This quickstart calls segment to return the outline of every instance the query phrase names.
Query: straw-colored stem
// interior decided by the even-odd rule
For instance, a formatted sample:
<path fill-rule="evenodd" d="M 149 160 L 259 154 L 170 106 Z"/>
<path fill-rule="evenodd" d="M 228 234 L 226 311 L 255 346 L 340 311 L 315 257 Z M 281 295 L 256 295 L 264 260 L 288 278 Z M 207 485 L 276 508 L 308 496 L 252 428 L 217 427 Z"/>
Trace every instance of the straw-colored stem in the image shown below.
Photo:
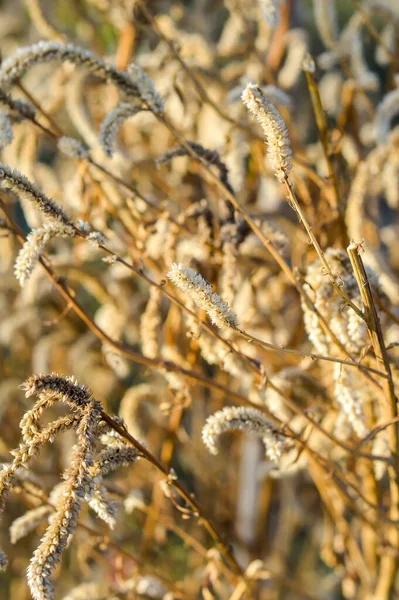
<path fill-rule="evenodd" d="M 386 373 L 368 366 L 363 366 L 358 363 L 352 361 L 348 361 L 337 357 L 332 357 L 311 353 L 302 352 L 294 349 L 287 348 L 283 346 L 279 346 L 259 339 L 243 330 L 237 328 L 237 331 L 247 340 L 267 349 L 288 354 L 320 360 L 329 362 L 333 362 L 349 366 L 358 369 L 364 369 L 383 378 L 387 378 Z M 378 383 L 376 387 L 381 388 Z M 373 380 L 376 384 L 375 380 Z"/>
<path fill-rule="evenodd" d="M 329 175 L 329 182 L 332 187 L 333 193 L 333 202 L 329 203 L 335 213 L 339 212 L 340 200 L 339 186 L 333 164 L 330 149 L 328 124 L 325 111 L 323 107 L 319 89 L 313 73 L 309 70 L 305 69 L 305 73 L 314 113 L 317 126 Z M 330 195 L 326 196 L 330 201 Z"/>
<path fill-rule="evenodd" d="M 377 362 L 386 372 L 387 378 L 384 382 L 384 388 L 386 396 L 386 400 L 381 408 L 387 420 L 394 419 L 398 416 L 397 401 L 388 354 L 386 349 L 381 326 L 368 279 L 359 251 L 361 244 L 353 242 L 348 246 L 347 250 L 359 288 L 364 308 L 365 317 Z M 386 533 L 387 539 L 393 548 L 393 552 L 385 552 L 381 558 L 379 574 L 376 586 L 375 597 L 384 600 L 388 600 L 391 596 L 399 563 L 399 528 L 390 526 Z M 398 520 L 399 516 L 399 435 L 398 424 L 396 423 L 388 428 L 388 441 L 391 454 L 394 458 L 395 464 L 388 467 L 390 490 L 390 501 L 389 516 L 392 521 Z"/>
<path fill-rule="evenodd" d="M 297 199 L 292 185 L 287 176 L 286 175 L 284 182 L 288 195 L 289 202 L 297 213 L 316 251 L 325 270 L 326 274 L 329 278 L 334 288 L 343 299 L 348 306 L 355 311 L 360 318 L 364 319 L 364 316 L 362 312 L 350 299 L 337 282 L 326 259 L 317 239 Z"/>

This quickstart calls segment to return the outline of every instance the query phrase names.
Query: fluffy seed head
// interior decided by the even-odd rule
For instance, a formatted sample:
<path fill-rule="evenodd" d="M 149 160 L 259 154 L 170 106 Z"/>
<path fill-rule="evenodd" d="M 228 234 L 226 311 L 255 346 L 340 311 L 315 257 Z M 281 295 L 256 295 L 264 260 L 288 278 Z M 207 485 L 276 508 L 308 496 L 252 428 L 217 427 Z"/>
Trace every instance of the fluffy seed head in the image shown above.
<path fill-rule="evenodd" d="M 218 449 L 217 444 L 219 436 L 224 433 L 239 430 L 244 430 L 248 432 L 252 432 L 261 437 L 265 446 L 265 452 L 270 460 L 276 460 L 281 456 L 285 446 L 285 438 L 277 433 L 271 421 L 260 411 L 256 409 L 244 407 L 226 407 L 208 418 L 202 430 L 202 438 L 205 445 L 211 454 L 218 455 Z"/>
<path fill-rule="evenodd" d="M 26 283 L 50 240 L 57 237 L 68 238 L 74 237 L 75 232 L 72 227 L 61 222 L 54 221 L 46 224 L 42 227 L 32 230 L 28 236 L 16 259 L 14 269 L 15 276 L 22 288 Z"/>
<path fill-rule="evenodd" d="M 53 510 L 51 506 L 47 505 L 42 505 L 27 512 L 20 517 L 14 520 L 9 530 L 11 543 L 14 544 L 34 530 L 45 520 L 52 514 Z"/>
<path fill-rule="evenodd" d="M 221 299 L 219 295 L 213 292 L 211 286 L 202 276 L 192 269 L 185 267 L 181 264 L 172 263 L 172 270 L 167 273 L 167 277 L 171 280 L 173 284 L 187 294 L 199 308 L 205 310 L 214 325 L 224 330 L 234 329 L 237 325 L 237 318 L 234 312 L 230 310 L 229 305 Z"/>
<path fill-rule="evenodd" d="M 143 69 L 136 64 L 133 63 L 128 66 L 128 72 L 131 77 L 138 87 L 140 98 L 145 101 L 148 106 L 153 112 L 163 114 L 165 109 L 165 104 L 163 99 L 157 91 L 156 91 L 154 83 L 150 77 L 143 71 Z"/>
<path fill-rule="evenodd" d="M 26 177 L 17 171 L 4 164 L 0 163 L 0 187 L 10 190 L 26 199 L 34 204 L 44 215 L 50 219 L 62 222 L 66 225 L 71 225 L 70 220 L 61 207 L 57 205 L 54 201 L 46 196 L 37 185 L 33 183 Z"/>
<path fill-rule="evenodd" d="M 277 178 L 282 182 L 292 168 L 291 160 L 292 154 L 291 146 L 288 131 L 285 122 L 276 108 L 266 97 L 258 86 L 250 83 L 247 86 L 242 95 L 243 102 L 249 111 L 261 126 L 265 135 L 268 147 L 268 156 Z"/>
<path fill-rule="evenodd" d="M 80 141 L 71 137 L 63 136 L 59 138 L 57 144 L 58 148 L 62 153 L 71 158 L 82 159 L 89 159 L 89 151 L 87 147 Z"/>
<path fill-rule="evenodd" d="M 81 384 L 72 376 L 61 376 L 55 373 L 47 374 L 34 375 L 29 378 L 20 386 L 25 392 L 26 398 L 35 395 L 42 396 L 48 394 L 56 398 L 60 401 L 71 405 L 75 408 L 83 408 L 90 400 L 92 393 L 87 387 Z"/>
<path fill-rule="evenodd" d="M 115 150 L 115 144 L 118 131 L 125 121 L 134 116 L 143 109 L 139 100 L 132 102 L 121 102 L 108 114 L 101 125 L 99 135 L 99 140 L 102 148 L 105 154 L 110 157 L 112 156 Z"/>

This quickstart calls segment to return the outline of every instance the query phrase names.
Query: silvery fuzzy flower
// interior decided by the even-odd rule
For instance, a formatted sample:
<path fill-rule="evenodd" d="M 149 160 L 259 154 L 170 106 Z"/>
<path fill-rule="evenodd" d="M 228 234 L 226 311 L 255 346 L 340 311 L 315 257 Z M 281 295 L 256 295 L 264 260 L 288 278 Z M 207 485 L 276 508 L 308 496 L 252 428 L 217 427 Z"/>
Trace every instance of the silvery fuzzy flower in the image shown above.
<path fill-rule="evenodd" d="M 53 510 L 51 506 L 47 505 L 42 505 L 37 507 L 26 512 L 26 513 L 14 520 L 10 527 L 10 539 L 12 544 L 14 544 L 34 530 L 52 514 Z"/>
<path fill-rule="evenodd" d="M 110 157 L 112 156 L 115 150 L 115 143 L 118 132 L 120 128 L 126 120 L 134 116 L 143 109 L 140 102 L 137 100 L 134 102 L 121 102 L 107 115 L 101 125 L 99 135 L 99 140 L 102 148 L 105 154 Z"/>
<path fill-rule="evenodd" d="M 268 156 L 277 178 L 282 182 L 292 168 L 291 160 L 292 154 L 291 146 L 288 131 L 285 122 L 276 108 L 268 98 L 266 97 L 258 86 L 254 84 L 248 84 L 242 95 L 243 102 L 249 111 L 261 126 L 266 138 L 268 149 Z"/>
<path fill-rule="evenodd" d="M 167 277 L 171 280 L 173 284 L 188 295 L 198 307 L 206 311 L 213 324 L 224 330 L 233 329 L 237 327 L 237 318 L 234 312 L 230 310 L 229 305 L 221 299 L 219 295 L 213 292 L 211 286 L 202 276 L 192 269 L 179 264 L 173 263 L 171 271 L 167 272 Z"/>
<path fill-rule="evenodd" d="M 205 445 L 211 454 L 218 455 L 218 449 L 217 445 L 218 439 L 223 433 L 238 430 L 242 430 L 254 433 L 261 438 L 265 446 L 265 452 L 269 459 L 273 461 L 278 461 L 286 447 L 286 439 L 278 433 L 270 420 L 260 411 L 254 408 L 240 407 L 225 407 L 208 418 L 202 430 L 202 438 Z"/>
<path fill-rule="evenodd" d="M 93 463 L 93 457 L 96 441 L 96 435 L 101 412 L 97 402 L 91 399 L 85 407 L 77 431 L 78 440 L 72 453 L 71 466 L 65 474 L 65 486 L 56 506 L 55 512 L 51 518 L 47 529 L 32 557 L 28 570 L 28 582 L 32 596 L 36 600 L 51 600 L 55 599 L 54 588 L 49 578 L 58 562 L 60 562 L 63 551 L 67 548 L 72 534 L 76 528 L 82 501 L 94 484 L 89 476 L 89 470 Z"/>
<path fill-rule="evenodd" d="M 69 62 L 76 65 L 85 67 L 93 74 L 107 81 L 111 81 L 115 85 L 128 97 L 139 97 L 139 91 L 138 87 L 130 75 L 124 71 L 121 71 L 86 49 L 81 48 L 73 44 L 62 44 L 52 41 L 41 41 L 35 44 L 18 49 L 15 53 L 8 57 L 1 63 L 0 72 L 0 84 L 4 91 L 9 88 L 28 71 L 35 65 L 54 61 Z"/>
<path fill-rule="evenodd" d="M 165 110 L 165 104 L 163 99 L 157 91 L 153 81 L 138 64 L 131 63 L 128 67 L 128 72 L 138 87 L 140 98 L 145 101 L 148 107 L 155 113 L 163 114 Z"/>
<path fill-rule="evenodd" d="M 37 185 L 33 183 L 26 177 L 17 171 L 4 164 L 0 163 L 0 187 L 10 190 L 16 194 L 21 196 L 31 202 L 47 217 L 52 220 L 59 221 L 65 225 L 71 225 L 69 218 L 59 205 L 53 200 L 47 197 Z"/>
<path fill-rule="evenodd" d="M 77 139 L 70 137 L 66 136 L 62 136 L 58 139 L 57 146 L 62 153 L 71 158 L 82 159 L 87 160 L 89 157 L 89 149 L 82 142 Z"/>
<path fill-rule="evenodd" d="M 14 271 L 16 278 L 22 288 L 26 283 L 50 240 L 57 237 L 68 238 L 74 237 L 75 232 L 72 226 L 60 222 L 54 221 L 46 224 L 39 228 L 32 230 L 28 236 L 24 244 L 19 252 L 15 262 Z"/>
<path fill-rule="evenodd" d="M 0 110 L 0 148 L 3 148 L 7 146 L 12 143 L 14 137 L 12 128 L 13 122 L 11 116 L 6 112 Z"/>

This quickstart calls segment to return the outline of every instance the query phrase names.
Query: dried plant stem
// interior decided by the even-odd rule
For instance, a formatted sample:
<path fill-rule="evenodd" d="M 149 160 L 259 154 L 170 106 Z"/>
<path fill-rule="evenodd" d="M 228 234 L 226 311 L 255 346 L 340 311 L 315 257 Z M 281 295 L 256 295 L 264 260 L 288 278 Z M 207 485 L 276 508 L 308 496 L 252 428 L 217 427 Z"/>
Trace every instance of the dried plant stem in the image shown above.
<path fill-rule="evenodd" d="M 278 352 L 278 351 L 289 354 L 321 360 L 329 362 L 333 362 L 350 366 L 357 369 L 362 368 L 383 378 L 387 378 L 386 373 L 368 366 L 362 366 L 355 362 L 342 359 L 336 357 L 332 357 L 311 353 L 307 353 L 266 342 L 255 337 L 243 330 L 236 328 L 237 333 L 238 332 L 249 341 L 253 342 L 264 348 Z M 376 387 L 381 388 L 378 383 Z M 376 384 L 375 380 L 373 380 Z"/>
<path fill-rule="evenodd" d="M 27 116 L 26 118 L 29 120 L 44 133 L 53 139 L 57 140 L 63 136 L 63 132 L 57 124 L 47 112 L 42 108 L 40 104 L 22 84 L 18 83 L 17 85 L 39 112 L 47 119 L 53 130 L 49 129 L 37 121 L 35 117 Z M 145 196 L 131 183 L 127 183 L 120 177 L 109 171 L 107 168 L 91 158 L 82 160 L 94 167 L 128 191 L 133 194 L 133 197 L 138 197 L 157 213 L 162 213 L 162 209 Z M 170 221 L 180 229 L 190 233 L 188 229 L 185 225 L 180 223 L 170 215 Z M 122 207 L 118 207 L 118 212 L 115 216 L 127 218 L 128 211 Z M 123 222 L 130 234 L 132 233 L 128 226 Z M 92 174 L 89 171 L 89 175 L 93 178 Z"/>
<path fill-rule="evenodd" d="M 267 54 L 267 66 L 271 69 L 273 73 L 277 72 L 283 58 L 285 50 L 285 36 L 290 26 L 291 17 L 293 5 L 294 4 L 293 0 L 287 0 L 281 8 L 281 15 L 280 22 L 274 34 L 271 44 L 271 46 Z"/>
<path fill-rule="evenodd" d="M 268 569 L 262 570 L 256 572 L 252 577 L 256 580 L 263 580 L 270 581 L 268 580 L 273 579 L 277 582 L 283 587 L 288 589 L 295 593 L 299 597 L 305 600 L 322 600 L 321 596 L 313 594 L 314 593 L 307 592 L 294 583 L 289 579 L 285 578 L 279 574 L 273 572 Z"/>
<path fill-rule="evenodd" d="M 227 340 L 221 336 L 206 322 L 201 319 L 196 313 L 192 311 L 181 301 L 166 290 L 162 282 L 159 284 L 146 275 L 142 270 L 137 268 L 120 257 L 111 252 L 104 246 L 99 246 L 106 252 L 114 257 L 116 261 L 122 264 L 142 279 L 148 284 L 160 290 L 163 295 L 179 308 L 198 321 L 199 325 L 211 335 L 216 338 L 228 348 L 230 352 L 235 352 L 242 359 L 248 362 L 251 367 L 258 371 L 259 367 L 256 361 L 241 352 L 236 348 Z M 366 371 L 385 378 L 387 377 L 386 373 L 365 365 L 361 365 L 352 359 L 349 361 L 343 359 L 311 353 L 300 352 L 300 351 L 279 346 L 260 340 L 237 327 L 234 329 L 248 340 L 256 343 L 268 349 L 293 355 L 343 364 L 357 369 L 365 375 L 368 381 L 374 385 L 380 391 L 381 387 Z"/>
<path fill-rule="evenodd" d="M 374 527 L 364 526 L 361 532 L 362 544 L 364 557 L 370 574 L 370 581 L 367 587 L 368 593 L 371 593 L 374 582 L 371 575 L 377 573 L 378 556 L 378 534 Z M 374 471 L 373 464 L 367 461 L 359 461 L 359 474 L 361 482 L 361 486 L 362 492 L 369 502 L 377 506 L 379 502 L 378 486 Z M 373 408 L 370 404 L 366 404 L 363 408 L 365 418 L 365 422 L 368 429 L 372 430 L 375 421 Z"/>
<path fill-rule="evenodd" d="M 139 354 L 122 344 L 113 340 L 102 331 L 92 320 L 78 303 L 68 290 L 64 282 L 60 282 L 49 267 L 48 267 L 42 259 L 40 261 L 42 265 L 58 290 L 64 298 L 68 301 L 75 312 L 98 337 L 113 347 L 123 356 L 139 364 L 158 369 L 168 370 L 179 374 L 203 386 L 222 392 L 228 397 L 246 406 L 253 406 L 253 403 L 249 401 L 246 397 L 219 383 L 213 379 L 209 379 L 194 371 L 188 370 L 174 363 L 160 359 L 150 359 Z M 269 384 L 283 399 L 290 408 L 297 414 L 301 414 L 317 429 L 333 442 L 347 451 L 361 457 L 371 460 L 380 460 L 386 463 L 390 462 L 389 458 L 358 451 L 337 439 L 306 413 L 296 406 L 295 402 L 288 399 L 282 391 L 270 381 Z M 277 419 L 262 406 L 263 412 L 275 421 Z"/>
<path fill-rule="evenodd" d="M 364 319 L 364 316 L 362 312 L 350 299 L 337 282 L 333 274 L 321 248 L 305 215 L 296 197 L 292 184 L 286 176 L 284 182 L 288 195 L 289 202 L 297 213 L 315 249 L 326 272 L 326 274 L 329 278 L 334 288 L 341 297 L 350 308 L 353 309 L 360 318 Z"/>
<path fill-rule="evenodd" d="M 181 423 L 184 411 L 182 406 L 174 406 L 171 411 L 166 438 L 163 440 L 160 455 L 162 464 L 169 468 L 171 467 L 176 440 L 176 435 Z M 154 486 L 153 489 L 151 503 L 152 511 L 147 513 L 147 517 L 143 529 L 143 534 L 141 544 L 141 552 L 145 554 L 150 544 L 161 512 L 161 508 L 164 501 L 165 497 L 160 486 Z"/>
<path fill-rule="evenodd" d="M 131 61 L 133 56 L 136 38 L 136 30 L 135 26 L 133 22 L 128 22 L 126 26 L 121 33 L 119 39 L 115 62 L 117 69 L 125 70 Z"/>
<path fill-rule="evenodd" d="M 31 19 L 40 34 L 51 40 L 57 41 L 61 43 L 65 43 L 65 36 L 56 30 L 52 24 L 47 20 L 40 4 L 40 0 L 25 0 L 25 4 L 28 11 Z"/>
<path fill-rule="evenodd" d="M 353 565 L 358 564 L 361 566 L 361 571 L 366 571 L 358 541 L 349 534 L 349 526 L 344 517 L 345 503 L 341 496 L 336 494 L 334 490 L 325 485 L 325 475 L 317 463 L 310 464 L 310 470 L 312 474 L 312 478 L 323 502 L 324 508 L 332 524 L 336 527 L 343 539 L 347 541 L 345 551 L 345 555 L 349 556 Z"/>
<path fill-rule="evenodd" d="M 245 131 L 255 138 L 263 139 L 244 123 L 237 122 L 227 114 L 212 100 L 203 86 L 197 77 L 181 57 L 176 48 L 176 44 L 164 34 L 148 10 L 146 5 L 142 0 L 138 0 L 137 4 L 139 5 L 141 11 L 153 29 L 163 41 L 167 44 L 173 55 L 179 63 L 182 68 L 188 75 L 194 84 L 197 91 L 202 101 L 212 107 L 215 112 L 224 120 Z"/>
<path fill-rule="evenodd" d="M 314 74 L 310 69 L 304 69 L 305 73 L 314 113 L 319 134 L 328 171 L 329 179 L 329 183 L 332 187 L 333 193 L 333 202 L 330 202 L 331 207 L 335 213 L 339 212 L 340 200 L 339 186 L 333 164 L 330 150 L 328 125 L 326 115 L 322 103 L 319 88 L 315 79 Z M 326 197 L 330 200 L 330 195 Z"/>
<path fill-rule="evenodd" d="M 162 120 L 187 150 L 188 154 L 191 155 L 201 162 L 212 178 L 226 194 L 236 210 L 238 210 L 251 228 L 275 260 L 283 271 L 296 287 L 301 295 L 305 294 L 303 288 L 298 287 L 297 281 L 291 269 L 272 244 L 263 234 L 261 230 L 246 212 L 237 202 L 234 196 L 211 170 L 207 164 L 187 142 L 160 116 L 160 120 Z M 89 163 L 95 167 L 144 201 L 152 208 L 159 212 L 159 208 L 141 194 L 138 189 L 113 174 L 104 167 L 93 160 L 89 158 Z M 316 312 L 323 328 L 327 330 L 328 334 L 343 352 L 350 358 L 352 358 L 329 327 L 320 314 Z M 186 229 L 171 217 L 171 221 L 181 229 Z M 363 372 L 367 367 L 361 366 L 356 363 L 356 367 Z M 183 303 L 180 303 L 180 308 L 188 310 Z M 307 299 L 311 304 L 313 310 L 317 311 L 308 297 Z M 125 261 L 118 259 L 117 260 L 130 267 Z M 153 283 L 147 277 L 147 283 Z M 226 344 L 226 340 L 220 338 L 221 341 Z M 345 295 L 346 302 L 351 302 Z M 210 334 L 214 334 L 213 330 L 209 330 Z M 134 269 L 137 274 L 140 274 L 138 270 Z M 173 301 L 171 296 L 168 295 L 169 299 Z M 353 366 L 355 366 L 353 359 L 352 361 Z"/>
<path fill-rule="evenodd" d="M 394 419 L 398 416 L 397 401 L 388 354 L 386 349 L 380 322 L 364 265 L 359 253 L 362 244 L 352 242 L 347 249 L 364 306 L 365 317 L 377 361 L 385 371 L 387 375 L 384 385 L 386 400 L 382 407 L 386 420 Z M 385 552 L 381 559 L 380 570 L 376 587 L 376 597 L 383 599 L 390 599 L 399 562 L 399 530 L 395 527 L 390 527 L 387 533 L 387 538 L 395 551 L 392 555 Z M 389 449 L 396 463 L 388 468 L 390 487 L 390 504 L 389 515 L 391 520 L 396 521 L 399 517 L 399 437 L 398 424 L 389 427 L 388 433 Z"/>
<path fill-rule="evenodd" d="M 18 82 L 17 86 L 21 91 L 28 99 L 32 104 L 47 120 L 50 125 L 54 131 L 49 130 L 44 128 L 36 120 L 32 121 L 52 137 L 57 136 L 61 136 L 62 133 L 56 122 L 54 120 L 42 107 L 38 102 L 26 88 L 22 83 Z"/>
<path fill-rule="evenodd" d="M 331 338 L 334 343 L 352 362 L 356 362 L 353 357 L 346 349 L 329 326 L 327 322 L 316 307 L 305 290 L 303 286 L 300 288 L 302 297 L 309 308 L 317 315 L 319 323 L 323 330 L 326 335 Z M 363 366 L 359 366 L 359 372 L 364 379 L 365 379 L 375 387 L 377 386 L 380 391 L 381 387 L 369 374 L 363 370 Z"/>

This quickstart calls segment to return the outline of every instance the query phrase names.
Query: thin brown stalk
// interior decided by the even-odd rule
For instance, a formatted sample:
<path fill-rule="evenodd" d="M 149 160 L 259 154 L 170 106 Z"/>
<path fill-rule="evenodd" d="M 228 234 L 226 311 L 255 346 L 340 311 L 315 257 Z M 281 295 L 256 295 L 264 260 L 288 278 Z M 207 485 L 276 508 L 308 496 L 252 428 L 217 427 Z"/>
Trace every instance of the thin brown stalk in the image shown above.
<path fill-rule="evenodd" d="M 349 307 L 355 311 L 358 316 L 364 319 L 364 316 L 362 312 L 350 299 L 337 282 L 326 259 L 318 241 L 296 197 L 292 184 L 286 175 L 284 182 L 288 195 L 289 202 L 297 213 L 316 251 L 325 270 L 326 274 L 329 278 L 334 288 Z"/>
<path fill-rule="evenodd" d="M 371 373 L 375 374 L 383 378 L 387 378 L 387 374 L 383 372 L 368 366 L 361 366 L 357 363 L 349 361 L 336 357 L 332 357 L 311 353 L 306 353 L 293 349 L 280 346 L 263 341 L 241 329 L 237 328 L 238 332 L 249 341 L 267 349 L 303 357 L 308 357 L 314 360 L 320 360 L 330 362 L 334 362 L 356 368 L 363 368 Z"/>

